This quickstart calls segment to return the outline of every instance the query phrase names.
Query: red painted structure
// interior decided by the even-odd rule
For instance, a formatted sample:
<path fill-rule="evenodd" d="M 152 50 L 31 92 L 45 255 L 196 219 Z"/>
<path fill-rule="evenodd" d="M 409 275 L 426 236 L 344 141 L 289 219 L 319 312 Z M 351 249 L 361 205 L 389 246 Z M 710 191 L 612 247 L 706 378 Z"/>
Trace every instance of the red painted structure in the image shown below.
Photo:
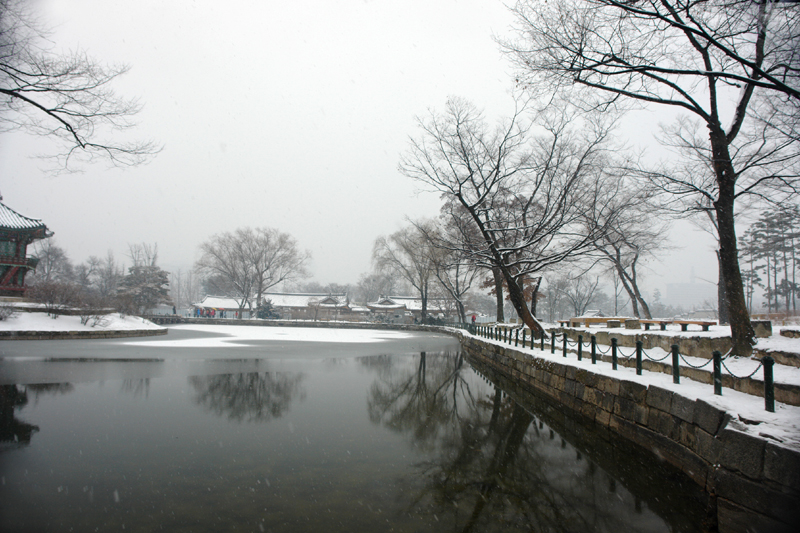
<path fill-rule="evenodd" d="M 37 240 L 49 237 L 52 234 L 41 220 L 29 218 L 19 214 L 0 202 L 0 296 L 23 296 L 25 289 L 24 279 L 29 270 L 35 269 L 39 259 L 32 257 L 27 257 L 27 246 Z"/>

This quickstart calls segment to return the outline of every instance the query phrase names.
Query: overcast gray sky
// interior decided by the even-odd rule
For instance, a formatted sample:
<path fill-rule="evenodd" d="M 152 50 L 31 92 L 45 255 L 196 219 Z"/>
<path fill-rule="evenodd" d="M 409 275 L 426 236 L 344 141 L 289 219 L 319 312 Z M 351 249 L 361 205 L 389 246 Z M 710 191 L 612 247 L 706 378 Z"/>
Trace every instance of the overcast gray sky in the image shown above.
<path fill-rule="evenodd" d="M 0 189 L 7 205 L 27 216 L 42 218 L 75 263 L 111 250 L 122 257 L 129 243 L 158 243 L 162 267 L 191 269 L 199 243 L 213 234 L 245 226 L 270 226 L 292 234 L 313 256 L 311 271 L 319 282 L 351 283 L 370 268 L 371 247 L 376 237 L 400 229 L 406 217 L 436 216 L 440 199 L 399 174 L 396 165 L 410 135 L 415 135 L 415 117 L 430 108 L 442 108 L 448 95 L 463 96 L 485 109 L 488 118 L 511 112 L 511 69 L 492 37 L 508 35 L 512 17 L 500 0 L 386 0 L 198 1 L 35 0 L 43 22 L 55 29 L 51 39 L 60 50 L 82 49 L 101 62 L 130 64 L 131 70 L 114 85 L 121 95 L 139 97 L 145 108 L 138 116 L 137 136 L 164 144 L 164 149 L 150 164 L 126 170 L 110 169 L 103 163 L 85 167 L 84 173 L 54 176 L 43 173 L 44 163 L 31 157 L 48 150 L 47 140 L 18 133 L 0 135 Z M 716 270 L 709 240 L 678 225 L 677 244 L 696 243 L 689 252 L 677 252 L 663 264 L 654 263 L 649 285 L 662 291 L 665 283 L 687 281 L 692 263 L 698 276 L 714 279 Z M 640 130 L 652 132 L 653 117 L 644 117 Z"/>

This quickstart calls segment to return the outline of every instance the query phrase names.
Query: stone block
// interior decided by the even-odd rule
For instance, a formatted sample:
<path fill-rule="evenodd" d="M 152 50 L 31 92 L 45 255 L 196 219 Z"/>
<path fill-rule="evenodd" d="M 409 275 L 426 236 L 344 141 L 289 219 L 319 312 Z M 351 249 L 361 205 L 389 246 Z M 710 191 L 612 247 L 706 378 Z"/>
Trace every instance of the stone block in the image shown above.
<path fill-rule="evenodd" d="M 583 398 L 585 387 L 584 385 L 578 382 L 575 382 L 574 391 L 574 395 L 576 399 L 583 400 Z"/>
<path fill-rule="evenodd" d="M 790 525 L 775 520 L 751 510 L 740 507 L 724 499 L 720 498 L 717 505 L 718 531 L 723 531 L 727 533 L 796 533 L 796 524 Z"/>
<path fill-rule="evenodd" d="M 720 456 L 720 464 L 727 469 L 739 472 L 752 479 L 760 479 L 763 471 L 765 440 L 728 428 L 720 431 L 720 438 L 722 449 Z"/>
<path fill-rule="evenodd" d="M 567 379 L 574 380 L 576 379 L 577 372 L 578 370 L 576 367 L 568 366 L 565 371 L 565 376 Z"/>
<path fill-rule="evenodd" d="M 772 336 L 772 325 L 770 320 L 751 320 L 751 324 L 755 332 L 756 337 L 767 338 Z"/>
<path fill-rule="evenodd" d="M 613 413 L 618 416 L 626 420 L 630 420 L 631 421 L 635 420 L 635 404 L 629 400 L 622 398 L 618 397 L 615 402 L 614 407 Z"/>
<path fill-rule="evenodd" d="M 596 412 L 598 411 L 597 407 L 589 403 L 581 403 L 580 412 L 581 414 L 592 421 L 595 420 Z"/>
<path fill-rule="evenodd" d="M 671 405 L 673 392 L 653 385 L 650 385 L 648 389 L 646 400 L 646 404 L 666 413 L 671 412 Z"/>
<path fill-rule="evenodd" d="M 701 399 L 697 399 L 695 403 L 693 423 L 706 432 L 712 435 L 716 435 L 719 430 L 726 415 L 725 411 L 711 405 Z"/>
<path fill-rule="evenodd" d="M 637 424 L 644 426 L 646 426 L 648 421 L 649 415 L 649 408 L 635 403 L 634 412 L 634 419 Z"/>
<path fill-rule="evenodd" d="M 614 410 L 613 409 L 616 398 L 614 394 L 608 392 L 604 392 L 602 398 L 602 402 L 600 406 L 602 409 L 610 412 Z"/>
<path fill-rule="evenodd" d="M 639 383 L 625 380 L 621 380 L 618 396 L 636 403 L 644 405 L 647 394 L 647 387 Z"/>
<path fill-rule="evenodd" d="M 639 320 L 637 319 L 626 319 L 624 323 L 625 330 L 626 329 L 634 329 L 636 330 L 641 329 L 641 324 Z"/>
<path fill-rule="evenodd" d="M 605 392 L 611 393 L 616 396 L 619 392 L 619 381 L 616 379 L 608 377 L 599 376 L 597 388 Z"/>
<path fill-rule="evenodd" d="M 677 394 L 673 394 L 670 413 L 680 419 L 687 422 L 692 423 L 694 419 L 695 400 L 691 400 Z"/>
<path fill-rule="evenodd" d="M 620 328 L 621 326 L 621 321 L 619 320 L 608 320 L 606 323 L 608 328 Z"/>
<path fill-rule="evenodd" d="M 696 450 L 696 433 L 697 427 L 692 423 L 681 421 L 679 425 L 679 437 L 678 442 L 692 450 Z"/>
<path fill-rule="evenodd" d="M 714 465 L 718 463 L 721 450 L 720 440 L 698 427 L 695 432 L 695 452 L 702 458 L 711 464 Z"/>
<path fill-rule="evenodd" d="M 721 468 L 716 473 L 715 488 L 717 496 L 742 507 L 782 522 L 800 524 L 800 508 L 796 497 L 770 488 L 761 483 L 756 482 Z"/>
<path fill-rule="evenodd" d="M 584 369 L 578 369 L 576 376 L 576 380 L 580 383 L 586 386 L 596 388 L 600 378 L 598 375 L 588 371 Z"/>
<path fill-rule="evenodd" d="M 764 477 L 769 480 L 776 482 L 794 491 L 800 493 L 800 454 L 797 450 L 788 448 L 769 441 L 765 445 L 764 468 Z"/>
<path fill-rule="evenodd" d="M 609 425 L 609 421 L 611 416 L 611 412 L 601 409 L 597 411 L 595 418 L 595 422 L 596 422 L 606 427 Z"/>
<path fill-rule="evenodd" d="M 602 398 L 598 399 L 598 391 L 589 387 L 585 387 L 583 392 L 583 396 L 582 398 L 585 403 L 589 403 L 595 406 L 599 406 Z"/>

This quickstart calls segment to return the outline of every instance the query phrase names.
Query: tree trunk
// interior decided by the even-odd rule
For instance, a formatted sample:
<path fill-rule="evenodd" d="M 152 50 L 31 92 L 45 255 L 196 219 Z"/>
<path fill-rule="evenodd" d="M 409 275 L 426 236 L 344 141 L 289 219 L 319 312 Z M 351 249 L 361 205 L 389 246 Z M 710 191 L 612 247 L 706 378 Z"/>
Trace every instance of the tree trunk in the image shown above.
<path fill-rule="evenodd" d="M 719 250 L 716 253 L 718 261 L 718 311 L 720 324 L 730 324 L 730 318 L 724 280 L 724 271 L 722 267 L 722 263 Z M 746 301 L 744 305 L 748 305 Z"/>
<path fill-rule="evenodd" d="M 735 223 L 734 204 L 735 198 L 734 191 L 736 178 L 727 145 L 725 134 L 721 129 L 712 127 L 710 133 L 713 160 L 719 192 L 718 198 L 714 205 L 718 224 L 719 254 L 729 312 L 732 340 L 732 354 L 748 357 L 752 354 L 752 348 L 755 343 L 755 334 L 746 305 L 741 274 L 739 266 Z"/>
<path fill-rule="evenodd" d="M 634 317 L 640 317 L 638 306 L 638 300 L 635 293 L 628 283 L 627 279 L 627 275 L 621 267 L 617 264 L 617 269 L 618 277 L 623 286 L 623 287 L 628 294 Z"/>
<path fill-rule="evenodd" d="M 509 291 L 509 298 L 517 313 L 524 323 L 530 330 L 532 334 L 538 336 L 545 332 L 533 316 L 530 311 L 525 300 L 524 294 L 507 268 L 503 265 L 500 269 L 503 276 L 506 280 Z"/>
<path fill-rule="evenodd" d="M 494 279 L 497 305 L 496 312 L 496 321 L 500 323 L 504 322 L 504 308 L 503 285 L 503 275 L 499 268 L 493 268 L 492 272 Z"/>
<path fill-rule="evenodd" d="M 530 308 L 531 313 L 534 317 L 537 316 L 537 310 L 538 294 L 539 290 L 542 280 L 542 276 L 539 276 L 536 281 L 533 288 L 532 292 Z"/>

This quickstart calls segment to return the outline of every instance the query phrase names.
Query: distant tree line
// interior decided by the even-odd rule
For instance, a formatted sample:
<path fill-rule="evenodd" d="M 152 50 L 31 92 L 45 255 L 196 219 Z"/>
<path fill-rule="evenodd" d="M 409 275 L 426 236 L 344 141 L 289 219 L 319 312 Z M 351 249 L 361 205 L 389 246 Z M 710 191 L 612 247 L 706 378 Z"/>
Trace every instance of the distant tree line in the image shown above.
<path fill-rule="evenodd" d="M 31 299 L 44 305 L 45 309 L 55 318 L 61 310 L 69 308 L 82 310 L 81 315 L 85 324 L 90 320 L 98 321 L 102 315 L 114 310 L 126 313 L 139 315 L 158 305 L 174 303 L 169 294 L 169 274 L 157 265 L 158 252 L 157 245 L 139 244 L 130 245 L 128 257 L 131 263 L 127 270 L 110 251 L 103 259 L 92 255 L 84 262 L 76 265 L 72 263 L 64 249 L 57 245 L 53 239 L 49 238 L 35 244 L 34 255 L 40 259 L 36 270 L 25 279 L 28 286 L 26 295 Z"/>

